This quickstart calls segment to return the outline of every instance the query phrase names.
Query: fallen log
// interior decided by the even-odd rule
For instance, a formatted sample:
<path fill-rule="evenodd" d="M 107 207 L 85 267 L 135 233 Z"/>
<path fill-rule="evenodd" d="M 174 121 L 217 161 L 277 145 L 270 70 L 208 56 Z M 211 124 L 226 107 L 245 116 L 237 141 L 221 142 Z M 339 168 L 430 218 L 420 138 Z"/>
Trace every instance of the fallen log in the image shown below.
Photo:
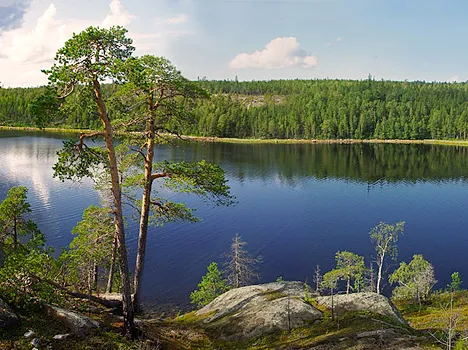
<path fill-rule="evenodd" d="M 99 304 L 109 308 L 122 308 L 122 301 L 118 299 L 101 298 L 94 295 L 71 291 L 68 289 L 53 281 L 48 279 L 44 279 L 34 274 L 30 273 L 31 277 L 39 282 L 48 284 L 58 289 L 67 294 L 76 298 L 88 300 Z"/>

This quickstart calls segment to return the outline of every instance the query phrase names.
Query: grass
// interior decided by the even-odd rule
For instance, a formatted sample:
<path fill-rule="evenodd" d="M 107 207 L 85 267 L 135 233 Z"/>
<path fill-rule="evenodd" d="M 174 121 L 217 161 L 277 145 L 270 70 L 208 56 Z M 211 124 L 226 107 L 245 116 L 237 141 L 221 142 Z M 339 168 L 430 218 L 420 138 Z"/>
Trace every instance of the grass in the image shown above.
<path fill-rule="evenodd" d="M 468 290 L 454 292 L 453 297 L 453 307 L 451 312 L 449 308 L 450 302 L 450 293 L 446 292 L 440 293 L 435 293 L 426 301 L 420 305 L 413 301 L 407 300 L 395 300 L 395 304 L 400 310 L 403 316 L 414 329 L 445 329 L 447 326 L 447 318 L 450 312 L 457 317 L 457 324 L 456 328 L 459 332 L 468 330 Z"/>
<path fill-rule="evenodd" d="M 374 349 L 368 344 L 356 339 L 356 335 L 361 332 L 381 329 L 394 328 L 399 337 L 403 339 L 402 348 L 417 342 L 423 348 L 433 348 L 433 342 L 422 333 L 400 324 L 387 317 L 364 312 L 347 312 L 332 320 L 330 310 L 322 308 L 325 316 L 322 321 L 287 331 L 279 332 L 244 341 L 222 341 L 214 331 L 199 324 L 200 318 L 192 312 L 185 315 L 160 321 L 148 321 L 140 325 L 141 339 L 132 342 L 125 339 L 119 334 L 122 324 L 120 320 L 112 317 L 106 312 L 90 315 L 104 325 L 103 331 L 91 334 L 85 338 L 71 338 L 60 342 L 52 340 L 53 335 L 70 332 L 61 322 L 38 311 L 19 311 L 22 321 L 20 327 L 9 331 L 0 331 L 0 349 L 31 349 L 30 339 L 25 339 L 23 334 L 30 329 L 34 330 L 41 341 L 41 348 L 51 347 L 60 350 L 97 349 L 127 349 L 131 350 L 162 349 L 182 350 L 195 349 L 205 350 L 216 349 L 238 349 L 255 350 L 278 349 L 298 349 L 318 346 L 322 349 Z M 436 313 L 436 306 L 426 305 L 424 310 L 416 310 L 411 303 L 399 303 L 403 310 L 413 321 L 421 317 Z M 457 296 L 457 305 L 462 306 L 468 298 L 468 291 Z M 283 293 L 272 291 L 265 294 L 273 300 L 286 296 Z M 440 295 L 433 301 L 446 301 L 446 296 Z M 376 342 L 374 338 L 366 341 Z M 418 324 L 423 328 L 423 322 Z"/>
<path fill-rule="evenodd" d="M 77 134 L 86 132 L 90 132 L 92 130 L 84 129 L 60 128 L 48 128 L 42 129 L 35 127 L 28 127 L 6 126 L 1 126 L 0 124 L 0 131 L 5 130 L 17 131 L 32 132 L 40 132 L 63 133 L 77 133 Z"/>
<path fill-rule="evenodd" d="M 204 329 L 196 325 L 197 318 L 193 312 L 177 318 L 163 322 L 168 329 L 178 325 L 187 332 L 198 332 L 200 338 L 195 338 L 196 342 L 191 341 L 189 336 L 179 335 L 181 331 L 171 332 L 179 339 L 178 348 L 173 349 L 220 349 L 233 350 L 237 349 L 256 350 L 279 349 L 296 349 L 316 347 L 320 346 L 320 349 L 374 349 L 375 338 L 358 341 L 355 336 L 361 332 L 392 328 L 396 330 L 396 338 L 387 341 L 396 342 L 394 348 L 411 346 L 417 343 L 421 348 L 434 349 L 434 342 L 424 334 L 387 317 L 366 312 L 347 312 L 332 319 L 331 312 L 322 305 L 320 310 L 324 312 L 324 317 L 322 321 L 287 331 L 279 332 L 258 337 L 258 338 L 241 341 L 226 341 L 220 340 L 210 327 Z M 287 296 L 274 290 L 265 292 L 265 297 L 273 300 Z M 314 299 L 310 299 L 310 303 L 314 304 Z"/>
<path fill-rule="evenodd" d="M 213 310 L 208 313 L 204 314 L 201 316 L 196 315 L 196 311 L 193 311 L 183 315 L 175 317 L 174 319 L 169 319 L 170 321 L 173 320 L 175 324 L 176 323 L 189 325 L 191 324 L 195 324 L 204 319 L 209 318 L 215 315 L 217 310 Z"/>
<path fill-rule="evenodd" d="M 394 140 L 372 139 L 367 140 L 347 139 L 280 139 L 232 138 L 226 138 L 203 136 L 195 136 L 185 135 L 181 137 L 188 140 L 192 140 L 205 142 L 228 143 L 253 144 L 361 144 L 365 143 L 380 144 L 386 143 L 395 144 L 423 144 L 434 145 L 457 146 L 468 146 L 468 140 L 434 140 L 430 139 L 420 140 Z M 26 127 L 0 126 L 0 130 L 11 130 L 29 132 L 36 132 L 41 131 L 55 133 L 81 133 L 92 132 L 95 130 L 83 129 L 59 128 L 49 128 L 41 129 L 34 127 Z M 171 135 L 165 135 L 168 137 Z"/>
<path fill-rule="evenodd" d="M 255 339 L 239 342 L 214 342 L 215 348 L 228 349 L 241 349 L 256 350 L 279 349 L 294 349 L 309 348 L 319 346 L 323 349 L 357 349 L 362 345 L 357 344 L 356 338 L 356 334 L 366 331 L 382 329 L 382 322 L 388 323 L 392 321 L 385 317 L 373 315 L 361 312 L 349 312 L 341 315 L 339 319 L 332 320 L 328 311 L 322 322 L 294 329 L 289 332 L 285 331 L 260 337 Z M 431 340 L 408 328 L 407 333 L 414 337 L 421 346 L 431 348 L 433 344 Z"/>
<path fill-rule="evenodd" d="M 270 301 L 271 301 L 285 297 L 289 296 L 288 295 L 279 291 L 275 290 L 267 290 L 260 295 L 264 296 L 265 300 Z"/>

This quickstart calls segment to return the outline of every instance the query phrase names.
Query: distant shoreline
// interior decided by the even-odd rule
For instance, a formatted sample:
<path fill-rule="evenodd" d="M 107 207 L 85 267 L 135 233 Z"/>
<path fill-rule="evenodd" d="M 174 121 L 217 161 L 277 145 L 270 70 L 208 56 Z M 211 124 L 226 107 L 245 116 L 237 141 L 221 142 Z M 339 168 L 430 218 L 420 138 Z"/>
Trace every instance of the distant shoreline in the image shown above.
<path fill-rule="evenodd" d="M 468 146 L 468 140 L 440 140 L 434 139 L 412 140 L 388 139 L 390 140 L 380 139 L 368 139 L 364 140 L 356 139 L 255 139 L 227 138 L 204 136 L 198 136 L 182 135 L 181 137 L 188 140 L 192 140 L 204 142 L 219 143 L 264 144 L 418 144 L 439 145 L 462 146 Z M 26 127 L 0 126 L 0 131 L 6 130 L 32 132 L 71 133 L 82 133 L 91 132 L 94 130 L 84 129 L 48 128 L 42 129 L 35 127 Z"/>

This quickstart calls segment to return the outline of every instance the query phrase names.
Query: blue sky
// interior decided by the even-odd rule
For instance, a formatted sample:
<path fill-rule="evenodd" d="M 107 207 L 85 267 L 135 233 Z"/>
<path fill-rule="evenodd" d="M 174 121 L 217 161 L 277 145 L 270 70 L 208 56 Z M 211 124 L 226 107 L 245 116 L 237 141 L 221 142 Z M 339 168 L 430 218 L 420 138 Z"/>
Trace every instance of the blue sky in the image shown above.
<path fill-rule="evenodd" d="M 133 38 L 138 54 L 150 54 L 166 56 L 189 78 L 228 79 L 251 80 L 289 78 L 327 78 L 366 79 L 369 73 L 377 79 L 393 80 L 468 81 L 468 46 L 463 42 L 468 33 L 468 1 L 373 0 L 142 0 L 138 1 L 122 0 L 0 0 L 0 81 L 3 86 L 35 86 L 45 84 L 46 80 L 40 70 L 51 65 L 56 51 L 73 32 L 78 32 L 90 25 L 108 26 L 120 24 L 129 29 L 129 36 Z"/>

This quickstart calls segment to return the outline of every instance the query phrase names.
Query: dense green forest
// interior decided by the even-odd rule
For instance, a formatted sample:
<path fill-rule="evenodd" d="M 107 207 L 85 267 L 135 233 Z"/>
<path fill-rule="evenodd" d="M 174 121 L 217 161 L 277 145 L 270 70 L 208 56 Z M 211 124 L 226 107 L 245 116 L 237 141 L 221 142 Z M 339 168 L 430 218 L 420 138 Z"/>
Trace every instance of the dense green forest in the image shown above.
<path fill-rule="evenodd" d="M 193 113 L 194 123 L 183 127 L 177 131 L 184 134 L 207 136 L 249 138 L 334 139 L 466 139 L 468 127 L 468 84 L 377 81 L 369 79 L 361 81 L 341 80 L 287 80 L 242 82 L 234 81 L 198 81 L 200 85 L 211 93 L 211 98 L 198 101 Z M 44 88 L 0 89 L 0 125 L 34 126 L 34 119 L 29 108 L 30 102 L 43 92 Z M 56 126 L 66 126 L 76 128 L 96 128 L 93 106 L 85 89 L 73 96 L 74 100 L 61 109 L 66 118 Z M 119 87 L 107 85 L 105 90 L 109 99 Z M 117 106 L 110 106 L 110 113 L 114 113 Z"/>

